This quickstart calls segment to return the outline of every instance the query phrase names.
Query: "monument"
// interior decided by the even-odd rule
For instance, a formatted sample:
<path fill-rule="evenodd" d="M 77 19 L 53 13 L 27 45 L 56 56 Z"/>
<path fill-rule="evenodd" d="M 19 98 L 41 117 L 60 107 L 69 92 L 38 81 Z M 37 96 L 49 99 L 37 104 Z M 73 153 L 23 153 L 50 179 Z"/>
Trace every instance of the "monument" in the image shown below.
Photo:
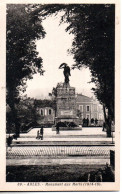
<path fill-rule="evenodd" d="M 64 82 L 61 86 L 57 88 L 57 102 L 56 100 L 57 106 L 57 112 L 56 117 L 55 119 L 56 123 L 61 122 L 73 122 L 78 125 L 79 119 L 77 116 L 76 103 L 75 88 L 70 86 L 69 81 L 69 76 L 71 76 L 70 71 L 70 67 L 65 63 L 64 63 L 60 65 L 59 69 L 64 69 Z"/>

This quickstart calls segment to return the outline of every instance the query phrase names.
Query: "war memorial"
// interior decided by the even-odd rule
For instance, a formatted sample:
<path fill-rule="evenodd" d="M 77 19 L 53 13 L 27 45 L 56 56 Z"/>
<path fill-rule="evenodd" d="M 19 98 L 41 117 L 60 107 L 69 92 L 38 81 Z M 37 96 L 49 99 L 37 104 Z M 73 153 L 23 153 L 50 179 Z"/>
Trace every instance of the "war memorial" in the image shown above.
<path fill-rule="evenodd" d="M 76 110 L 76 100 L 75 87 L 71 87 L 69 81 L 70 71 L 70 67 L 65 63 L 64 63 L 58 68 L 64 68 L 64 75 L 65 79 L 63 85 L 57 88 L 57 99 L 56 97 L 57 112 L 55 120 L 55 124 L 60 123 L 58 122 L 68 123 L 69 125 L 74 123 L 75 127 L 75 131 L 77 129 L 82 129 L 78 127 L 79 122 L 79 118 L 77 117 Z M 74 129 L 74 127 L 67 126 L 63 127 L 62 125 L 61 130 L 63 129 L 67 130 L 70 129 Z"/>
<path fill-rule="evenodd" d="M 57 88 L 57 114 L 56 123 L 60 121 L 74 122 L 78 123 L 78 117 L 76 115 L 76 104 L 75 93 L 75 89 L 74 87 L 70 87 L 70 85 L 65 83 L 64 83 L 62 87 Z"/>

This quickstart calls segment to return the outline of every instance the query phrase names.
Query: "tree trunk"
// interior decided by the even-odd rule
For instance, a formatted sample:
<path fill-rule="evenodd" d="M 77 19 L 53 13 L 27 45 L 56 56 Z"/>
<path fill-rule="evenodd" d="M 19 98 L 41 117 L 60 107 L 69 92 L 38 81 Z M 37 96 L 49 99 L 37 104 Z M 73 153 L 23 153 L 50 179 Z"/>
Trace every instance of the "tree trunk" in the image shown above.
<path fill-rule="evenodd" d="M 13 115 L 13 119 L 15 126 L 15 131 L 16 137 L 19 137 L 20 135 L 20 124 L 17 117 L 17 111 L 15 107 L 15 105 L 12 101 L 10 104 L 10 107 Z"/>
<path fill-rule="evenodd" d="M 106 124 L 106 117 L 105 106 L 103 104 L 103 109 L 104 117 L 103 130 L 104 131 L 106 127 L 105 122 Z"/>
<path fill-rule="evenodd" d="M 106 129 L 107 131 L 106 130 L 107 134 L 107 137 L 111 137 L 111 121 L 112 123 L 111 118 L 110 112 L 108 109 L 108 114 L 106 117 L 105 107 L 103 104 L 103 109 L 105 122 Z"/>
<path fill-rule="evenodd" d="M 104 118 L 104 119 L 106 123 L 106 117 L 105 106 L 103 105 Z"/>
<path fill-rule="evenodd" d="M 111 130 L 111 122 L 112 124 L 111 116 L 109 112 L 109 109 L 108 111 L 108 118 L 106 119 L 107 121 L 107 137 L 112 137 Z"/>
<path fill-rule="evenodd" d="M 109 119 L 108 118 L 107 129 L 107 137 L 112 137 L 111 132 L 111 123 Z"/>
<path fill-rule="evenodd" d="M 16 134 L 17 139 L 19 136 L 20 138 L 20 124 L 17 119 L 15 122 Z"/>

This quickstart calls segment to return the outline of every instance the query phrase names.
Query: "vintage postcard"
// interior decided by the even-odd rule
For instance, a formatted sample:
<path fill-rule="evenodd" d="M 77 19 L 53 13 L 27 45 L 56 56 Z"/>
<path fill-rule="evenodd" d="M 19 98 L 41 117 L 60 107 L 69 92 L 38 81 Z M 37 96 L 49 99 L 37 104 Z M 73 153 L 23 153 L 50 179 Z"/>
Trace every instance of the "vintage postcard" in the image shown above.
<path fill-rule="evenodd" d="M 120 68 L 120 0 L 74 0 L 67 1 L 31 0 L 9 0 L 0 2 L 0 57 L 1 61 L 0 66 L 0 151 L 0 191 L 118 191 L 120 184 L 120 92 L 119 88 L 120 82 L 120 78 L 119 74 Z"/>

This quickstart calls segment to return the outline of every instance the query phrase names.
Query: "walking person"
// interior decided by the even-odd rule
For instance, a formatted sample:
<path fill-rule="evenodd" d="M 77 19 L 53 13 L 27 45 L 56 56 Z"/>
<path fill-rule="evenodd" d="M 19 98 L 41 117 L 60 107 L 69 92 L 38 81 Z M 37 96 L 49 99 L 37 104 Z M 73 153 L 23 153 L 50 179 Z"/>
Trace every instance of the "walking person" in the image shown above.
<path fill-rule="evenodd" d="M 36 139 L 39 139 L 39 130 L 37 131 L 37 135 Z"/>
<path fill-rule="evenodd" d="M 9 137 L 7 139 L 7 146 L 11 148 L 12 150 L 12 144 L 11 146 L 13 138 L 13 137 L 9 135 Z"/>
<path fill-rule="evenodd" d="M 106 125 L 104 121 L 103 123 L 103 127 L 102 131 L 105 131 Z"/>
<path fill-rule="evenodd" d="M 42 125 L 40 129 L 41 140 L 43 140 L 43 137 L 44 129 Z"/>
<path fill-rule="evenodd" d="M 56 133 L 59 134 L 59 123 L 57 123 L 56 128 Z"/>

